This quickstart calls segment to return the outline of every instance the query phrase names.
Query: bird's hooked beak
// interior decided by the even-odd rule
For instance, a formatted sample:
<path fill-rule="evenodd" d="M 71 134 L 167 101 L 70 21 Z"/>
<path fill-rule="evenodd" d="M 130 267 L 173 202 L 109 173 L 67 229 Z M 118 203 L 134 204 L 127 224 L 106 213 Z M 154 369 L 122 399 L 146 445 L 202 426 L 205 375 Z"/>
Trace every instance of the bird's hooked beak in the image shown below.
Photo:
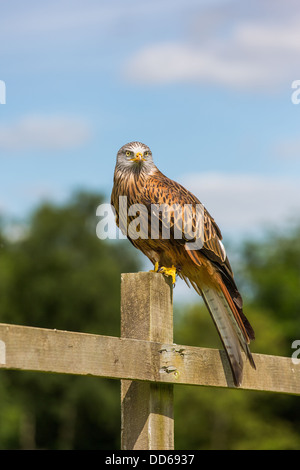
<path fill-rule="evenodd" d="M 137 152 L 135 155 L 135 157 L 131 159 L 132 162 L 141 163 L 139 162 L 145 161 L 141 152 Z"/>

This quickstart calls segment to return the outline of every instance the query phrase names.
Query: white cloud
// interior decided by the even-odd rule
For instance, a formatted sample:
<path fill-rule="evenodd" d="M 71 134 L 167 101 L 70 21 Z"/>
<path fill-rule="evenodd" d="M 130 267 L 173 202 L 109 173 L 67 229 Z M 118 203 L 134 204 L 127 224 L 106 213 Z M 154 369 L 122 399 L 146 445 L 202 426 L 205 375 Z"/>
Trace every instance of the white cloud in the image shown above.
<path fill-rule="evenodd" d="M 195 17 L 190 24 L 191 33 L 182 39 L 169 42 L 157 42 L 141 49 L 134 54 L 126 65 L 124 73 L 130 80 L 145 83 L 193 82 L 204 83 L 215 83 L 227 86 L 238 87 L 249 89 L 276 89 L 286 82 L 290 84 L 292 80 L 297 78 L 299 73 L 298 60 L 300 49 L 300 32 L 299 28 L 300 12 L 300 5 L 293 0 L 283 2 L 264 0 L 255 0 L 247 5 L 234 1 L 214 6 L 196 13 Z M 263 7 L 259 15 L 259 6 Z"/>
<path fill-rule="evenodd" d="M 2 8 L 0 22 L 0 50 L 8 59 L 14 56 L 13 66 L 22 65 L 25 57 L 35 62 L 30 65 L 35 68 L 43 65 L 46 57 L 57 65 L 60 56 L 70 61 L 68 45 L 79 45 L 75 60 L 95 65 L 95 58 L 83 53 L 89 44 L 91 50 L 98 44 L 112 49 L 113 53 L 108 55 L 111 63 L 116 59 L 120 67 L 120 56 L 115 52 L 119 50 L 122 61 L 126 50 L 124 75 L 132 81 L 151 84 L 177 82 L 215 83 L 236 88 L 274 88 L 298 78 L 298 60 L 300 49 L 300 5 L 298 0 L 256 0 L 247 3 L 236 0 L 154 0 L 150 2 L 141 2 L 137 0 L 116 0 L 108 2 L 73 0 L 71 7 L 69 0 L 54 0 L 50 2 L 39 2 L 35 0 L 30 0 L 16 8 L 7 5 Z M 43 53 L 41 60 L 35 60 L 39 51 Z M 57 45 L 65 53 L 57 54 Z M 54 52 L 55 60 L 51 59 Z"/>
<path fill-rule="evenodd" d="M 84 41 L 87 32 L 96 32 L 100 36 L 104 36 L 106 43 L 111 40 L 116 33 L 122 31 L 125 37 L 142 30 L 145 32 L 145 24 L 149 25 L 150 21 L 156 25 L 158 21 L 165 23 L 171 8 L 173 14 L 177 14 L 199 5 L 199 0 L 153 0 L 149 2 L 142 2 L 138 0 L 112 0 L 108 2 L 99 2 L 99 0 L 71 0 L 53 0 L 49 2 L 41 2 L 37 0 L 29 0 L 25 3 L 21 2 L 18 8 L 13 8 L 9 5 L 2 5 L 0 23 L 0 49 L 6 51 L 16 45 L 19 49 L 25 41 L 26 45 L 33 40 L 39 39 L 35 45 L 44 44 L 43 39 L 49 40 L 49 34 L 54 34 L 50 41 L 61 40 L 62 36 L 66 40 Z"/>
<path fill-rule="evenodd" d="M 12 123 L 0 127 L 0 149 L 12 151 L 41 150 L 61 150 L 72 149 L 80 146 L 88 140 L 91 134 L 91 130 L 89 125 L 84 119 L 72 116 L 50 115 L 27 115 Z"/>
<path fill-rule="evenodd" d="M 291 217 L 300 220 L 300 181 L 296 179 L 257 175 L 205 173 L 198 175 L 187 175 L 183 180 L 183 185 L 195 194 L 205 206 L 215 220 L 223 233 L 231 237 L 249 235 L 262 235 L 265 229 L 270 226 L 283 227 Z"/>
<path fill-rule="evenodd" d="M 141 51 L 128 63 L 125 73 L 130 80 L 148 83 L 196 82 L 221 83 L 226 85 L 246 87 L 263 84 L 268 86 L 270 79 L 270 74 L 266 66 L 259 67 L 248 59 L 240 57 L 227 58 L 216 51 L 209 51 L 190 44 L 170 43 L 151 46 Z"/>

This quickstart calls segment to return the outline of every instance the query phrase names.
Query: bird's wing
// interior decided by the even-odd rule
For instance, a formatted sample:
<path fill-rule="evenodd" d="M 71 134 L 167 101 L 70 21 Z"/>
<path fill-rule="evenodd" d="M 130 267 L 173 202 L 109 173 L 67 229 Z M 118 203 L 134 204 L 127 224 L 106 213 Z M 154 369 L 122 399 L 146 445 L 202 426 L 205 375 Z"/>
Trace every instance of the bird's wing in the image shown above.
<path fill-rule="evenodd" d="M 201 203 L 198 198 L 180 184 L 168 178 L 159 171 L 154 177 L 148 179 L 143 193 L 141 202 L 149 207 L 152 204 L 163 206 L 161 212 L 156 212 L 163 227 L 170 222 L 171 230 L 172 242 L 178 242 L 184 245 L 188 254 L 196 266 L 201 266 L 201 257 L 204 256 L 211 262 L 221 275 L 223 281 L 226 285 L 233 300 L 242 317 L 243 317 L 242 310 L 243 302 L 234 280 L 232 269 L 223 244 L 221 231 L 213 218 Z M 254 333 L 250 326 L 246 325 L 249 330 L 248 335 L 250 339 L 254 339 Z M 176 238 L 174 234 L 182 232 L 182 240 Z M 154 209 L 150 209 L 153 213 Z"/>
<path fill-rule="evenodd" d="M 244 351 L 252 366 L 256 367 L 248 346 L 250 339 L 254 339 L 254 331 L 245 316 L 242 309 L 242 298 L 233 279 L 233 273 L 222 242 L 222 236 L 219 228 L 214 220 L 196 197 L 182 186 L 159 173 L 148 180 L 143 195 L 142 203 L 147 205 L 152 204 L 163 205 L 162 211 L 157 214 L 163 227 L 165 223 L 171 226 L 171 243 L 182 243 L 189 257 L 193 261 L 195 274 L 192 284 L 202 296 L 210 312 L 221 338 L 230 361 L 236 385 L 240 384 L 242 375 L 243 363 L 240 351 L 240 346 Z M 208 285 L 204 285 L 197 281 L 197 269 L 203 266 L 203 257 L 209 261 L 214 268 L 213 282 Z M 182 232 L 182 239 L 176 239 L 175 231 Z"/>
<path fill-rule="evenodd" d="M 163 227 L 167 229 L 168 224 L 171 228 L 171 233 L 178 242 L 181 240 L 175 236 L 181 233 L 183 243 L 191 243 L 190 249 L 192 248 L 192 244 L 196 239 L 195 249 L 198 245 L 212 260 L 223 263 L 226 259 L 226 253 L 223 245 L 221 231 L 212 217 L 198 199 L 181 185 L 163 175 L 159 172 L 147 180 L 144 192 L 141 196 L 141 203 L 149 207 L 152 204 L 151 212 L 153 216 L 157 215 Z"/>

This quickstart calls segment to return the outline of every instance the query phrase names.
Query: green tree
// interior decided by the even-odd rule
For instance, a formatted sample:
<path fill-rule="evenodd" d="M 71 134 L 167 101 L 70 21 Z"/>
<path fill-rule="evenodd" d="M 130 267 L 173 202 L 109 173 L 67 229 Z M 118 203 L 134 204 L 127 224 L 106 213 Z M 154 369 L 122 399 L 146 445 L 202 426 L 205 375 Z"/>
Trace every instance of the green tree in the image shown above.
<path fill-rule="evenodd" d="M 119 336 L 120 310 L 120 273 L 139 270 L 139 253 L 126 241 L 100 241 L 96 236 L 96 208 L 102 200 L 101 195 L 80 193 L 76 195 L 65 205 L 44 204 L 31 215 L 23 237 L 11 242 L 0 229 L 0 315 L 3 322 Z M 0 375 L 0 449 L 34 448 L 63 449 L 117 449 L 120 445 L 120 410 L 118 381 L 87 377 L 1 370 Z M 177 386 L 175 390 L 175 444 L 178 449 L 300 449 L 300 397 L 236 390 L 212 389 L 203 387 Z M 269 235 L 266 241 L 244 243 L 237 258 L 240 266 L 234 266 L 245 301 L 245 311 L 256 332 L 256 340 L 250 345 L 253 352 L 288 356 L 292 354 L 291 343 L 300 338 L 299 312 L 300 302 L 299 288 L 300 270 L 300 227 L 285 236 L 275 234 Z M 200 299 L 199 304 L 175 306 L 175 342 L 189 345 L 222 348 L 214 325 Z"/>
<path fill-rule="evenodd" d="M 299 397 L 277 394 L 270 394 L 259 392 L 247 392 L 240 390 L 207 389 L 203 387 L 190 387 L 186 386 L 175 388 L 175 433 L 178 449 L 300 449 L 300 402 Z M 265 241 L 244 243 L 238 257 L 241 263 L 238 279 L 242 292 L 246 293 L 245 312 L 256 332 L 256 340 L 250 344 L 253 352 L 287 356 L 292 354 L 291 344 L 296 339 L 300 339 L 300 322 L 299 318 L 300 302 L 300 227 L 285 235 L 270 233 Z M 219 339 L 208 313 L 199 300 L 199 304 L 185 309 L 177 315 L 175 334 L 175 342 L 182 344 L 221 348 Z"/>
<path fill-rule="evenodd" d="M 96 208 L 102 201 L 101 195 L 81 193 L 73 196 L 70 202 L 63 206 L 45 204 L 35 211 L 29 221 L 24 237 L 12 242 L 1 235 L 0 268 L 0 309 L 2 322 L 109 335 L 120 335 L 120 272 L 137 271 L 139 264 L 138 254 L 127 241 L 113 243 L 99 240 L 96 235 Z M 119 447 L 120 421 L 119 382 L 95 378 L 11 371 L 0 371 L 0 448 L 27 448 L 102 449 Z"/>
<path fill-rule="evenodd" d="M 300 339 L 300 318 L 299 314 L 300 306 L 300 226 L 292 229 L 288 234 L 278 234 L 270 232 L 266 240 L 260 243 L 246 242 L 242 252 L 245 263 L 243 271 L 243 275 L 251 293 L 251 298 L 255 305 L 259 307 L 267 310 L 280 329 L 284 330 L 284 344 L 280 354 L 290 355 L 291 351 L 291 344 L 294 339 Z"/>

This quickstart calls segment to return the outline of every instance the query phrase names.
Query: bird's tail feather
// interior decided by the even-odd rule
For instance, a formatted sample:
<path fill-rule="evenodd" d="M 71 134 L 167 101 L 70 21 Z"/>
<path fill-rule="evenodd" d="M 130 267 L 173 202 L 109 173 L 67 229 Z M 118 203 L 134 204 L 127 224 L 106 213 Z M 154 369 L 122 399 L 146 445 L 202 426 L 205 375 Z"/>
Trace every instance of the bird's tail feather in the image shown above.
<path fill-rule="evenodd" d="M 202 296 L 216 326 L 225 349 L 228 356 L 233 375 L 235 385 L 237 386 L 241 385 L 243 372 L 243 359 L 241 353 L 241 349 L 244 351 L 252 366 L 255 368 L 255 364 L 248 345 L 250 341 L 246 331 L 244 327 L 243 322 L 239 315 L 225 286 L 220 286 L 220 288 L 204 287 L 202 286 L 201 290 Z"/>

